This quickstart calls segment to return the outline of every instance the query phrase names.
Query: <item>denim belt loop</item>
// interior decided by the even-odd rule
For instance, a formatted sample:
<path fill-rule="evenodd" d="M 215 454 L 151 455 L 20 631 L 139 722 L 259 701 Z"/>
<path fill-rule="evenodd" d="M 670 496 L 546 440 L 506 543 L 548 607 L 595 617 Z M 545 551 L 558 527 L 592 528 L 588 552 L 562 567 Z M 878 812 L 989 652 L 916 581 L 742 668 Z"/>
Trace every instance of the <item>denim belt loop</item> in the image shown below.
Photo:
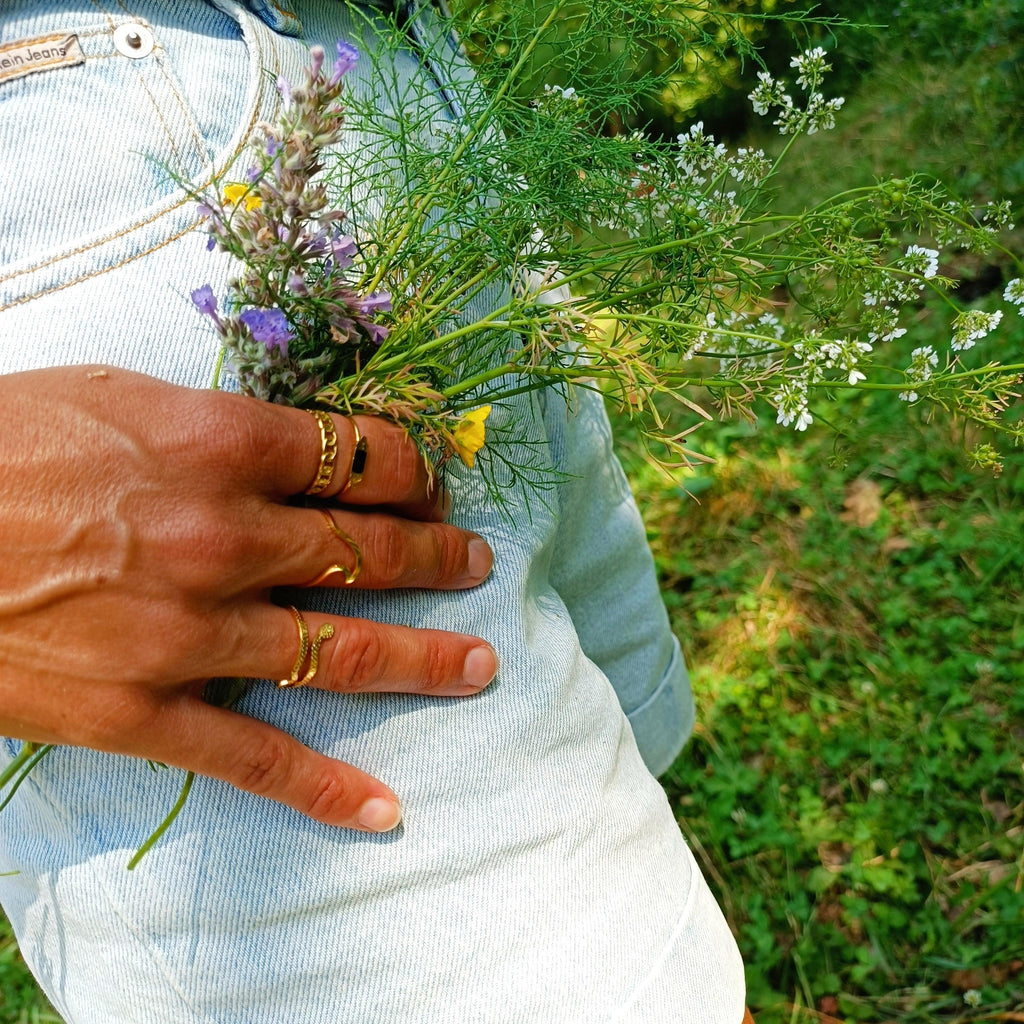
<path fill-rule="evenodd" d="M 283 35 L 297 37 L 302 35 L 302 25 L 298 17 L 289 8 L 284 2 L 280 3 L 275 0 L 244 0 L 252 12 L 261 18 L 268 27 Z"/>

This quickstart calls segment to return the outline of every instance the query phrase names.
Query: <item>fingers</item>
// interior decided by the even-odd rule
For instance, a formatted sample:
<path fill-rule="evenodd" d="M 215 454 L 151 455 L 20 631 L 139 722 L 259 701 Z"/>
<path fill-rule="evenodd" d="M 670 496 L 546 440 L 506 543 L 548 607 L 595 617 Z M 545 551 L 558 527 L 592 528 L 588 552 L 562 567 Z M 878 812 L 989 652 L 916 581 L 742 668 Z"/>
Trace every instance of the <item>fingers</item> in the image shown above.
<path fill-rule="evenodd" d="M 337 451 L 327 460 L 333 463 L 329 482 L 316 496 L 344 504 L 385 507 L 408 517 L 428 521 L 442 521 L 447 511 L 446 497 L 415 443 L 401 427 L 377 417 L 357 416 L 349 418 L 331 414 L 335 435 L 327 439 L 327 446 Z M 268 420 L 252 434 L 252 442 L 263 458 L 267 492 L 283 498 L 306 493 L 321 471 L 326 439 L 316 418 L 307 412 L 259 402 L 266 409 L 256 414 Z"/>
<path fill-rule="evenodd" d="M 297 620 L 288 609 L 255 603 L 237 621 L 244 624 L 246 642 L 224 646 L 224 651 L 233 651 L 233 663 L 220 670 L 220 674 L 279 680 L 304 678 L 316 666 L 307 684 L 338 692 L 395 692 L 441 696 L 467 696 L 477 693 L 493 679 L 498 669 L 497 656 L 489 644 L 471 635 L 382 624 L 372 621 L 303 611 L 301 615 L 309 636 L 305 648 Z"/>
<path fill-rule="evenodd" d="M 373 832 L 385 832 L 397 826 L 402 816 L 398 798 L 386 785 L 352 766 L 318 754 L 275 727 L 229 710 L 213 707 L 191 696 L 178 699 L 163 707 L 145 736 L 147 750 L 134 753 L 227 782 L 245 791 L 277 801 L 325 824 Z"/>
<path fill-rule="evenodd" d="M 387 421 L 375 417 L 357 416 L 348 419 L 334 416 L 339 438 L 339 452 L 337 468 L 331 485 L 324 492 L 324 497 L 333 497 L 340 503 L 364 506 L 386 506 L 402 510 L 415 518 L 442 519 L 443 515 L 443 496 L 422 454 L 405 430 Z M 362 453 L 357 457 L 356 429 L 362 442 Z M 358 469 L 358 479 L 353 479 L 353 467 Z"/>
<path fill-rule="evenodd" d="M 490 574 L 494 556 L 488 544 L 478 535 L 443 523 L 426 523 L 373 512 L 350 513 L 343 510 L 273 506 L 269 513 L 271 520 L 262 535 L 282 537 L 273 559 L 253 567 L 262 570 L 261 586 L 296 585 L 353 586 L 363 589 L 421 588 L 445 590 L 463 589 L 477 586 Z"/>

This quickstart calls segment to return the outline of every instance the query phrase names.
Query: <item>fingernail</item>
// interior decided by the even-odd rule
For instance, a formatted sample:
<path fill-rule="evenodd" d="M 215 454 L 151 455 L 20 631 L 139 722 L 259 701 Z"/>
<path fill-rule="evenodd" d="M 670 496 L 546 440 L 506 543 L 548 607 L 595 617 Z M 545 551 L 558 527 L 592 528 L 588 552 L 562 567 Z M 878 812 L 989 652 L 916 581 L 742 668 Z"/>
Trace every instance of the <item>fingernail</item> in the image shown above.
<path fill-rule="evenodd" d="M 493 555 L 489 546 L 484 540 L 478 538 L 470 541 L 468 547 L 468 574 L 472 579 L 483 580 L 489 573 L 493 563 Z"/>
<path fill-rule="evenodd" d="M 473 648 L 467 655 L 464 665 L 464 682 L 472 687 L 481 688 L 488 684 L 494 677 L 498 669 L 497 658 L 493 650 L 488 646 L 479 646 Z"/>
<path fill-rule="evenodd" d="M 363 803 L 357 815 L 358 824 L 367 830 L 380 833 L 390 831 L 397 827 L 402 819 L 402 813 L 400 805 L 383 798 L 372 798 Z"/>

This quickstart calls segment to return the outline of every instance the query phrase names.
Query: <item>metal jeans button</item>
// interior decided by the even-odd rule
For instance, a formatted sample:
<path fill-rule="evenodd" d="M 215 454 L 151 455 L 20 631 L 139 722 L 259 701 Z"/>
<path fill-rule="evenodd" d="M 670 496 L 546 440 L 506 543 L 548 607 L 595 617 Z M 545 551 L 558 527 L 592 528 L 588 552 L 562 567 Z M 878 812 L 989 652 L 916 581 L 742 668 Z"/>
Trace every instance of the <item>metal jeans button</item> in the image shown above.
<path fill-rule="evenodd" d="M 153 51 L 155 43 L 153 34 L 146 26 L 135 23 L 129 23 L 117 27 L 114 32 L 114 44 L 118 52 L 127 57 L 134 59 L 139 59 L 147 56 Z"/>

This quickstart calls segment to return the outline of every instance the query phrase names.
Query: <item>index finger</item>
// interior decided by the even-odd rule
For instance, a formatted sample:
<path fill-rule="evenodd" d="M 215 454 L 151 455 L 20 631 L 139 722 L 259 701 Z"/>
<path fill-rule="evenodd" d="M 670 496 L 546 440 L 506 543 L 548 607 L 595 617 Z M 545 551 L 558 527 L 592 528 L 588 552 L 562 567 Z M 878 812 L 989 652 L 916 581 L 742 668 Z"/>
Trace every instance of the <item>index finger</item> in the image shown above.
<path fill-rule="evenodd" d="M 378 417 L 359 415 L 351 417 L 329 414 L 334 436 L 322 433 L 321 422 L 308 411 L 261 403 L 269 411 L 280 427 L 274 433 L 276 454 L 267 484 L 281 496 L 294 496 L 307 493 L 324 466 L 325 450 L 333 447 L 336 452 L 329 457 L 329 481 L 315 497 L 347 505 L 380 507 L 410 518 L 427 521 L 443 521 L 446 513 L 446 499 L 439 481 L 416 444 L 401 426 Z"/>

